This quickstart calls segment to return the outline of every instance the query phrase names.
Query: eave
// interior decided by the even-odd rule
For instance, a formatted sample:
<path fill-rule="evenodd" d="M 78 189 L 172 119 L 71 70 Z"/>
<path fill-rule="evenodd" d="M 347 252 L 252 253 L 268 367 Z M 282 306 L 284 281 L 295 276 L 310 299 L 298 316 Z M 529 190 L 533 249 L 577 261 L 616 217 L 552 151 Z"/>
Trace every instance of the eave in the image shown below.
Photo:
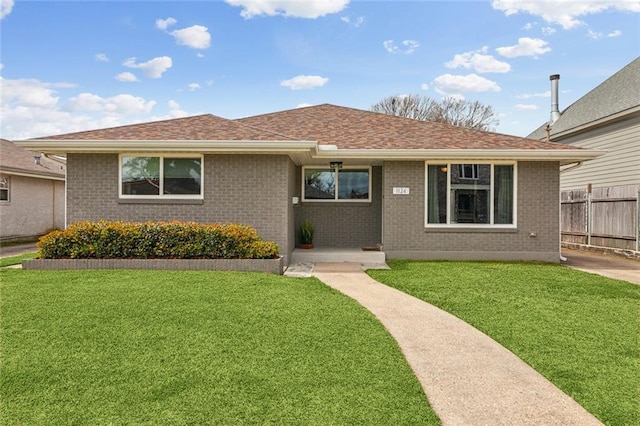
<path fill-rule="evenodd" d="M 510 160 L 529 161 L 558 161 L 562 164 L 590 160 L 605 154 L 607 152 L 583 149 L 414 149 L 340 149 L 333 145 L 320 145 L 315 141 L 245 141 L 191 140 L 59 140 L 45 139 L 47 140 L 34 140 L 14 141 L 15 144 L 29 150 L 61 155 L 73 153 L 162 153 L 178 152 L 182 153 L 223 154 L 276 154 L 289 155 L 296 164 L 317 164 L 330 159 L 373 164 L 379 164 L 383 161 L 410 161 L 443 160 L 469 161 L 482 160 L 506 161 Z"/>
<path fill-rule="evenodd" d="M 485 160 L 504 161 L 512 160 L 525 161 L 558 161 L 563 164 L 590 160 L 606 154 L 606 151 L 601 151 L 582 149 L 560 149 L 542 150 L 520 149 L 398 149 L 328 149 L 321 147 L 317 154 L 312 157 L 316 159 L 349 159 L 403 161 L 448 160 L 465 161 Z"/>

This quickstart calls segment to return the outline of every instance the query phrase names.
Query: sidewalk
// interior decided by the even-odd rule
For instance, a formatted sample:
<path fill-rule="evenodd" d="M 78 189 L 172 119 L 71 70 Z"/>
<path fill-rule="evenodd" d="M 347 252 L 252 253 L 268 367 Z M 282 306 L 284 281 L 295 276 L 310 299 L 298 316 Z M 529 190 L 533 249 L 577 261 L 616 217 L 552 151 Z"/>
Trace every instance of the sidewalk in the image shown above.
<path fill-rule="evenodd" d="M 18 255 L 37 251 L 36 243 L 25 243 L 23 244 L 19 244 L 4 246 L 0 247 L 0 258 L 14 256 Z"/>
<path fill-rule="evenodd" d="M 360 265 L 351 263 L 316 263 L 314 275 L 326 284 L 357 301 L 375 315 L 395 339 L 425 391 L 430 403 L 444 425 L 601 425 L 596 418 L 512 353 L 484 334 L 457 318 L 433 306 L 406 294 L 377 282 L 364 273 Z"/>

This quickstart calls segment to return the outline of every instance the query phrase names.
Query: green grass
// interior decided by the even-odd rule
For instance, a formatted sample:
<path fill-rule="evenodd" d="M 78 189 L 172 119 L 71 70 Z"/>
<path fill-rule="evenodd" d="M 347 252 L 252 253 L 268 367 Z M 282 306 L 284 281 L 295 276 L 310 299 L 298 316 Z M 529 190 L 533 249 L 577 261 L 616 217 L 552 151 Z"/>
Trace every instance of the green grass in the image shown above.
<path fill-rule="evenodd" d="M 476 262 L 431 262 L 389 261 L 392 271 L 372 270 L 368 272 L 373 278 L 435 305 L 455 315 L 489 335 L 516 354 L 572 397 L 607 425 L 640 425 L 640 344 L 640 287 L 624 282 L 569 269 L 558 265 L 536 264 Z"/>
<path fill-rule="evenodd" d="M 0 268 L 20 264 L 24 260 L 28 259 L 32 259 L 36 257 L 37 253 L 33 252 L 14 256 L 0 258 Z"/>
<path fill-rule="evenodd" d="M 362 307 L 314 279 L 299 279 L 254 273 L 143 271 L 39 271 L 1 270 L 0 275 L 0 423 L 26 425 L 115 424 L 439 424 L 421 388 L 394 341 L 375 318 Z"/>

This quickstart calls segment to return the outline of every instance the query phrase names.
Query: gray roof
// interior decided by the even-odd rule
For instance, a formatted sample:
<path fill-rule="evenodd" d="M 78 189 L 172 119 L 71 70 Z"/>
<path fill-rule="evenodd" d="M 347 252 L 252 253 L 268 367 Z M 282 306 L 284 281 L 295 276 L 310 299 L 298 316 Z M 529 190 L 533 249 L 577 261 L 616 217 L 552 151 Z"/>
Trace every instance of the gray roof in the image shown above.
<path fill-rule="evenodd" d="M 29 151 L 16 145 L 8 140 L 0 139 L 0 172 L 4 172 L 10 174 L 24 174 L 28 175 L 41 176 L 45 178 L 61 179 L 65 179 L 65 165 L 62 163 L 49 158 L 43 154 Z M 40 156 L 40 164 L 36 164 L 34 156 Z"/>
<path fill-rule="evenodd" d="M 640 106 L 640 56 L 561 112 L 560 118 L 551 126 L 550 136 L 552 140 L 554 135 L 572 130 L 634 109 Z M 527 137 L 540 140 L 546 138 L 546 122 Z"/>

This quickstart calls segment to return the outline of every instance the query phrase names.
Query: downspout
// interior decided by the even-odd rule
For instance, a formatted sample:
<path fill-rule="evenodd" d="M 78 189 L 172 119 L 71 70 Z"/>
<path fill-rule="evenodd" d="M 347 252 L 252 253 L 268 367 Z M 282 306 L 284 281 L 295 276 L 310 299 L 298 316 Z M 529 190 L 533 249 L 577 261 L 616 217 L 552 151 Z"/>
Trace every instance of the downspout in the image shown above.
<path fill-rule="evenodd" d="M 562 231 L 562 221 L 561 198 L 560 196 L 559 203 L 560 207 L 559 216 L 559 233 L 560 237 L 559 242 L 559 253 L 561 253 L 562 241 L 561 233 Z M 559 173 L 561 174 L 565 172 L 579 168 L 583 163 L 583 161 L 579 161 L 564 169 L 560 169 Z M 568 259 L 560 254 L 560 261 L 565 263 Z M 561 189 L 559 192 L 561 196 L 561 193 Z"/>

